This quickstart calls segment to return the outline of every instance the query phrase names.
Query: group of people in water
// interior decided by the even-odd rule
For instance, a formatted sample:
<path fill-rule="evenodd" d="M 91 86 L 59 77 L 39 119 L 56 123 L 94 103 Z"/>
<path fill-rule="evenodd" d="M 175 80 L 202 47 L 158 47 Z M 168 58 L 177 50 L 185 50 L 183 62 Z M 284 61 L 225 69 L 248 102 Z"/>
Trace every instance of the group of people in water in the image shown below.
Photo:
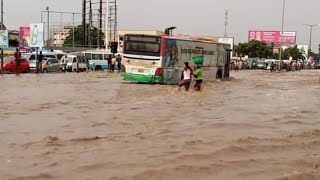
<path fill-rule="evenodd" d="M 201 67 L 201 64 L 197 64 L 197 67 L 195 73 L 193 70 L 190 66 L 188 62 L 185 62 L 185 66 L 183 71 L 181 75 L 181 80 L 179 84 L 179 90 L 181 90 L 181 87 L 184 86 L 186 91 L 189 91 L 190 86 L 192 82 L 192 78 L 194 77 L 196 82 L 194 86 L 194 88 L 196 91 L 200 91 L 201 89 L 201 85 L 203 81 L 203 71 Z"/>
<path fill-rule="evenodd" d="M 121 62 L 122 60 L 120 55 L 114 56 L 116 55 L 109 55 L 108 59 L 107 57 L 108 64 L 109 72 L 114 72 L 115 70 L 116 65 L 120 73 L 121 66 Z"/>
<path fill-rule="evenodd" d="M 185 90 L 188 91 L 189 91 L 193 78 L 195 78 L 195 83 L 194 88 L 196 91 L 200 91 L 202 86 L 203 80 L 203 75 L 204 73 L 202 68 L 202 64 L 198 64 L 197 63 L 196 68 L 195 72 L 191 66 L 190 66 L 188 62 L 185 62 L 184 65 L 184 69 L 181 75 L 181 80 L 179 84 L 179 90 L 181 90 L 181 87 L 184 86 Z M 223 73 L 221 67 L 218 67 L 216 78 L 218 79 L 222 78 Z"/>

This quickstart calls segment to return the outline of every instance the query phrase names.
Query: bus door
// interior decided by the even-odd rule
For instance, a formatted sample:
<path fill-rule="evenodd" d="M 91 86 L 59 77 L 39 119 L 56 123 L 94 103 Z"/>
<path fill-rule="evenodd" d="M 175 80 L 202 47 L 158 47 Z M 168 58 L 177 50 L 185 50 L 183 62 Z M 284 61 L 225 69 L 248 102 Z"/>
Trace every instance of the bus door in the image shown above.
<path fill-rule="evenodd" d="M 173 85 L 178 85 L 181 80 L 181 69 L 179 61 L 183 61 L 180 59 L 188 59 L 189 54 L 184 54 L 184 56 L 181 55 L 181 51 L 182 47 L 181 45 L 177 45 L 177 40 L 167 40 L 166 45 L 166 55 L 164 58 L 163 67 L 164 65 L 164 70 L 163 74 L 164 78 L 164 84 Z"/>
<path fill-rule="evenodd" d="M 175 85 L 179 84 L 181 77 L 181 70 L 180 72 L 179 67 L 168 67 L 164 68 L 164 84 L 171 85 Z"/>

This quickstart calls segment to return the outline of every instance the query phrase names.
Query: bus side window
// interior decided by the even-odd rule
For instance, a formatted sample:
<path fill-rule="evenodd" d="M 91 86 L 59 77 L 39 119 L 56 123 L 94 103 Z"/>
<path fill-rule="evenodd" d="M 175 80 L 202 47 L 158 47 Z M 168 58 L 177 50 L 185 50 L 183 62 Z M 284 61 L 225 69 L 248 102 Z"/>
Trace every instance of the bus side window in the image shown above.
<path fill-rule="evenodd" d="M 105 54 L 102 56 L 104 56 L 103 60 L 108 60 L 109 54 Z"/>
<path fill-rule="evenodd" d="M 103 54 L 98 54 L 98 60 L 103 60 Z"/>
<path fill-rule="evenodd" d="M 92 60 L 98 60 L 98 54 L 92 54 Z"/>
<path fill-rule="evenodd" d="M 89 53 L 85 53 L 85 55 L 88 59 L 92 59 L 91 54 Z"/>

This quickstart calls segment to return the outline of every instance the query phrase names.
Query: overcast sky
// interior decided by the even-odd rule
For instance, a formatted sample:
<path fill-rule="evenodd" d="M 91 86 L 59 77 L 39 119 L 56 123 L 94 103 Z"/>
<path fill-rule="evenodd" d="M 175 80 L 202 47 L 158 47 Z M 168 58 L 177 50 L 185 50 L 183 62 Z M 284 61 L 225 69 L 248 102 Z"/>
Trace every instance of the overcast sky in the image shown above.
<path fill-rule="evenodd" d="M 222 36 L 224 32 L 224 13 L 227 8 L 229 11 L 229 18 L 228 35 L 235 37 L 236 42 L 243 42 L 247 40 L 249 30 L 280 30 L 281 26 L 282 4 L 282 0 L 185 0 L 118 0 L 119 10 L 119 29 L 143 29 L 162 30 L 169 26 L 175 26 L 179 28 L 176 32 L 187 34 L 194 34 L 216 36 Z M 34 22 L 40 22 L 40 13 L 46 6 L 50 6 L 50 10 L 81 12 L 82 0 L 4 0 L 5 22 L 6 26 L 10 29 L 18 29 L 19 26 L 27 25 Z M 320 6 L 320 0 L 287 0 L 286 11 L 285 30 L 298 32 L 298 44 L 309 44 L 309 27 L 305 27 L 301 24 L 315 24 L 320 23 L 320 14 L 318 10 Z M 315 51 L 320 41 L 320 27 L 314 27 L 313 47 Z M 64 21 L 69 18 L 63 17 Z"/>

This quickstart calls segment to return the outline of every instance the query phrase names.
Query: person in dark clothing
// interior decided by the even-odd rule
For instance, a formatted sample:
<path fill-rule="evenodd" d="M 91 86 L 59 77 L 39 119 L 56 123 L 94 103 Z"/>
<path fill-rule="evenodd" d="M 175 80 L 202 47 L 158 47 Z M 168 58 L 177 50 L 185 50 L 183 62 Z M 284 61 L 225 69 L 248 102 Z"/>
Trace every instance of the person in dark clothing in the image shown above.
<path fill-rule="evenodd" d="M 220 67 L 219 66 L 216 74 L 216 79 L 221 79 L 222 77 L 222 68 Z"/>
<path fill-rule="evenodd" d="M 122 60 L 120 55 L 118 55 L 116 59 L 117 63 L 118 70 L 120 73 L 121 67 L 121 62 Z"/>
<path fill-rule="evenodd" d="M 38 72 L 42 73 L 42 62 L 44 57 L 43 56 L 42 51 L 40 51 L 40 53 L 38 57 L 38 68 L 37 72 L 40 73 Z"/>
<path fill-rule="evenodd" d="M 112 69 L 112 55 L 109 55 L 108 59 L 107 57 L 108 64 L 108 68 L 111 73 Z"/>
<path fill-rule="evenodd" d="M 270 71 L 273 72 L 275 67 L 275 65 L 272 61 Z"/>

